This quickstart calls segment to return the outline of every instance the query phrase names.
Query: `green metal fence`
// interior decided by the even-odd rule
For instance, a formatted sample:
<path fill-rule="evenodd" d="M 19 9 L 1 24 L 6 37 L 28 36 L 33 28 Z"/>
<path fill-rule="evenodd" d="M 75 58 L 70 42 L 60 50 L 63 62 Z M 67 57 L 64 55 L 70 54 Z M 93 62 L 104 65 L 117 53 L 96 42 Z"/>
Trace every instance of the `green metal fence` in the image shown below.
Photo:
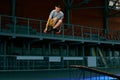
<path fill-rule="evenodd" d="M 1 35 L 17 37 L 18 36 L 23 36 L 35 38 L 44 38 L 61 39 L 68 40 L 72 39 L 70 40 L 85 41 L 90 42 L 107 43 L 112 42 L 118 44 L 120 39 L 119 36 L 119 31 L 114 31 L 108 30 L 110 31 L 106 34 L 104 34 L 104 29 L 100 28 L 87 27 L 85 26 L 71 24 L 67 24 L 63 23 L 63 25 L 61 27 L 61 33 L 59 34 L 53 32 L 47 33 L 43 33 L 46 23 L 46 21 L 42 20 L 38 20 L 29 18 L 17 17 L 2 15 L 0 15 L 0 31 Z"/>
<path fill-rule="evenodd" d="M 88 57 L 84 57 L 68 56 L 62 56 L 64 57 L 60 56 L 25 56 L 9 55 L 3 56 L 5 55 L 0 55 L 0 71 L 23 71 L 21 70 L 28 71 L 42 70 L 47 69 L 69 69 L 70 67 L 70 65 L 82 65 L 89 66 L 89 62 L 87 60 L 84 64 L 84 60 L 87 59 L 88 59 Z M 108 59 L 108 57 L 105 58 L 110 62 L 108 62 L 106 63 L 110 65 L 108 66 L 120 66 L 119 63 L 120 65 L 120 59 L 118 58 L 115 59 L 117 63 L 114 63 L 113 59 Z M 103 62 L 101 61 L 100 57 L 97 57 L 96 63 L 94 63 L 94 61 L 92 61 L 93 63 L 92 64 L 97 64 L 93 67 L 103 67 L 105 66 Z M 86 63 L 88 64 L 85 64 Z"/>

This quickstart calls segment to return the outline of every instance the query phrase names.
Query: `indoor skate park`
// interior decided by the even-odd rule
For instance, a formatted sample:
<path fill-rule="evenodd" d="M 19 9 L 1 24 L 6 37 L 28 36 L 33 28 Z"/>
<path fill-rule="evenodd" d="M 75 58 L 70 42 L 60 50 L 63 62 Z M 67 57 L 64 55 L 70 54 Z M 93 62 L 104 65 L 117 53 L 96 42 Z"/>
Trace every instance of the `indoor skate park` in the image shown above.
<path fill-rule="evenodd" d="M 120 80 L 120 0 L 1 0 L 0 5 L 0 80 Z M 64 14 L 63 22 L 59 29 L 61 33 L 57 33 L 53 30 L 46 33 L 44 31 L 50 12 L 56 7 L 54 6 L 59 3 L 61 6 L 61 10 Z"/>

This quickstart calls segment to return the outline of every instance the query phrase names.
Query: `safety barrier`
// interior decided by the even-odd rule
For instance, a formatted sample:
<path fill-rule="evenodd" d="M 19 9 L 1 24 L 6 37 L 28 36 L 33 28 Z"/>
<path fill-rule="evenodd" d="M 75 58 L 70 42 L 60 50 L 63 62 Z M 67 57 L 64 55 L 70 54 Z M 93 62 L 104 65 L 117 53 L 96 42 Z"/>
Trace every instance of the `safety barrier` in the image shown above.
<path fill-rule="evenodd" d="M 15 37 L 20 36 L 24 36 L 34 38 L 50 38 L 54 39 L 55 38 L 60 39 L 64 39 L 64 40 L 68 39 L 81 41 L 86 40 L 86 41 L 89 40 L 95 42 L 93 41 L 98 41 L 99 43 L 99 41 L 103 42 L 107 41 L 110 42 L 108 41 L 112 42 L 111 41 L 115 42 L 115 41 L 119 43 L 120 38 L 119 36 L 119 34 L 120 36 L 119 31 L 110 31 L 106 34 L 104 34 L 104 29 L 98 28 L 89 27 L 78 25 L 71 24 L 67 24 L 63 23 L 63 25 L 61 27 L 61 33 L 59 34 L 53 32 L 47 33 L 45 33 L 43 32 L 46 24 L 46 21 L 42 20 L 33 19 L 29 18 L 17 17 L 12 16 L 0 15 L 0 33 L 1 33 L 0 35 L 10 36 Z"/>

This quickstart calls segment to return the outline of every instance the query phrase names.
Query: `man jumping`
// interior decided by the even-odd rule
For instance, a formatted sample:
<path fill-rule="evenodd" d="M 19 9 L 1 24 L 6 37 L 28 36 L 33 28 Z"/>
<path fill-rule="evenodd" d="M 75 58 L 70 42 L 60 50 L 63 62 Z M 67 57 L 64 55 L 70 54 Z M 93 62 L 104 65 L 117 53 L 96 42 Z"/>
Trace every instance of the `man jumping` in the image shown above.
<path fill-rule="evenodd" d="M 44 34 L 45 33 L 52 31 L 56 31 L 54 32 L 59 33 L 62 31 L 59 29 L 63 21 L 64 15 L 64 14 L 61 10 L 61 6 L 57 4 L 55 7 L 55 9 L 51 11 L 50 15 L 49 16 L 48 20 L 46 24 L 46 26 L 44 30 Z"/>

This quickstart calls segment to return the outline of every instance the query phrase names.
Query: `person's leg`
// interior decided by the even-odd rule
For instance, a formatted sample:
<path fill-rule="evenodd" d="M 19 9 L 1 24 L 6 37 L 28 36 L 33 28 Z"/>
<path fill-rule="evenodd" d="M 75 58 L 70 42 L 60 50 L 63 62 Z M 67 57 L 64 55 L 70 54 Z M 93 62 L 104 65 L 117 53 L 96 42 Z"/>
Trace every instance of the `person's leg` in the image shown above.
<path fill-rule="evenodd" d="M 48 27 L 48 31 L 51 31 L 55 25 L 57 21 L 57 18 L 52 18 L 54 19 L 50 19 Z"/>
<path fill-rule="evenodd" d="M 55 18 L 53 24 L 54 22 L 53 27 L 53 31 L 54 29 L 55 33 L 59 34 L 61 32 L 60 28 L 62 24 L 62 20 L 57 21 L 57 18 Z"/>
<path fill-rule="evenodd" d="M 49 32 L 53 30 L 53 19 L 50 19 L 48 26 L 47 32 Z"/>
<path fill-rule="evenodd" d="M 48 28 L 48 32 L 53 30 L 54 31 L 58 33 L 62 32 L 60 31 L 62 30 L 58 29 L 61 25 L 62 24 L 62 20 L 57 21 L 59 20 L 56 18 L 54 18 L 50 20 Z"/>
<path fill-rule="evenodd" d="M 62 32 L 61 31 L 60 29 L 54 29 L 54 32 L 58 34 Z"/>
<path fill-rule="evenodd" d="M 50 19 L 48 27 L 49 26 L 53 26 L 53 19 Z"/>
<path fill-rule="evenodd" d="M 54 27 L 56 24 L 58 20 L 56 17 L 54 19 L 53 17 L 52 26 Z"/>
<path fill-rule="evenodd" d="M 62 22 L 62 20 L 59 20 L 53 27 L 53 29 L 55 29 L 61 26 Z"/>

